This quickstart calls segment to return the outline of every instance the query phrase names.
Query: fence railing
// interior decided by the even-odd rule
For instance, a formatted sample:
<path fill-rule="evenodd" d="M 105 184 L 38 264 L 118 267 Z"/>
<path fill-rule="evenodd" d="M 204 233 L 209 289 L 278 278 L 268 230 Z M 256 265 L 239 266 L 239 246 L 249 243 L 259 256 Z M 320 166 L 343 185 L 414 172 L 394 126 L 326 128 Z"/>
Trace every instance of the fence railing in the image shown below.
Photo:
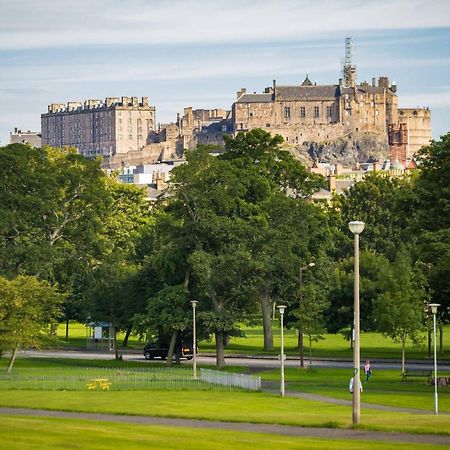
<path fill-rule="evenodd" d="M 200 370 L 200 380 L 204 381 L 211 384 L 225 386 L 229 388 L 240 388 L 246 390 L 261 391 L 261 377 L 257 377 L 244 374 L 230 373 L 214 370 L 202 368 Z"/>
<path fill-rule="evenodd" d="M 247 375 L 231 374 L 211 370 L 201 369 L 199 378 L 193 379 L 192 370 L 187 368 L 71 368 L 70 372 L 46 369 L 42 370 L 38 369 L 20 368 L 9 374 L 0 371 L 0 390 L 66 390 L 70 391 L 93 390 L 185 390 L 232 390 L 246 389 L 257 390 L 246 379 Z"/>

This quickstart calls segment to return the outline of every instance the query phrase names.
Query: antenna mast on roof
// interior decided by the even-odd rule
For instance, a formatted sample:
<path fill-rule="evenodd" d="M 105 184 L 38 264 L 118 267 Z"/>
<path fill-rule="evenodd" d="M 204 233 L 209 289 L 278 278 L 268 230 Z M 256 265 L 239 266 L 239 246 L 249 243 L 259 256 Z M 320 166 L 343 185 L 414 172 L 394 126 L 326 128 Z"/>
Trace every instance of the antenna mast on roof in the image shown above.
<path fill-rule="evenodd" d="M 348 36 L 345 40 L 345 57 L 343 63 L 342 71 L 344 86 L 349 87 L 354 87 L 356 80 L 356 66 L 352 62 L 352 37 Z"/>

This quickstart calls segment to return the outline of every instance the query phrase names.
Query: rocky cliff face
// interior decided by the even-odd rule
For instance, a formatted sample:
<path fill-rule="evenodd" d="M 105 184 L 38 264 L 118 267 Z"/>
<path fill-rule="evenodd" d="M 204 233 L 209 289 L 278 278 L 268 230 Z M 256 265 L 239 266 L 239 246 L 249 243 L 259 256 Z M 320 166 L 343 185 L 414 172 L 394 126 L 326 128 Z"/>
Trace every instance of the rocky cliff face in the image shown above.
<path fill-rule="evenodd" d="M 301 145 L 290 147 L 290 151 L 299 159 L 310 166 L 313 162 L 327 162 L 333 164 L 338 162 L 347 165 L 352 165 L 356 163 L 361 163 L 369 161 L 382 161 L 388 158 L 389 148 L 385 138 L 377 134 L 361 133 L 352 133 L 336 140 L 325 142 L 305 142 Z"/>

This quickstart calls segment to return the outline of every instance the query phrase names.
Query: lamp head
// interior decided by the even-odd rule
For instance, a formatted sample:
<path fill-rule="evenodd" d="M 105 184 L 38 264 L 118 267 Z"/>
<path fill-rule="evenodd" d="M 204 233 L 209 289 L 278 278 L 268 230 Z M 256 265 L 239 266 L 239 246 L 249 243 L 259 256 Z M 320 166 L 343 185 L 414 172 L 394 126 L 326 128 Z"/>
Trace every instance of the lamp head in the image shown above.
<path fill-rule="evenodd" d="M 285 305 L 279 305 L 278 308 L 281 316 L 282 315 L 283 315 L 285 311 L 286 307 Z"/>
<path fill-rule="evenodd" d="M 310 267 L 314 267 L 315 265 L 315 263 L 313 262 L 311 262 L 307 265 Z"/>
<path fill-rule="evenodd" d="M 365 224 L 364 222 L 358 221 L 352 221 L 348 223 L 350 231 L 354 234 L 358 234 L 359 235 L 364 230 Z"/>
<path fill-rule="evenodd" d="M 432 304 L 428 304 L 429 309 L 430 307 L 431 312 L 433 315 L 437 314 L 437 310 L 439 306 L 441 306 L 440 304 L 434 303 L 430 303 Z"/>
<path fill-rule="evenodd" d="M 190 302 L 192 306 L 192 308 L 196 308 L 196 307 L 198 303 L 198 301 L 194 300 L 190 301 Z"/>

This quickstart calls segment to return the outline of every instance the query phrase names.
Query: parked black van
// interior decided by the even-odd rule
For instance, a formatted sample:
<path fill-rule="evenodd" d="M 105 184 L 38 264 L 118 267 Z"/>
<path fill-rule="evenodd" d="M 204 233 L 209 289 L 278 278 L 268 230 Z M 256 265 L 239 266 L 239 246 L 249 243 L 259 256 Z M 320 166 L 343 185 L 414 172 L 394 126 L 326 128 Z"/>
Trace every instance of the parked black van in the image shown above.
<path fill-rule="evenodd" d="M 168 352 L 169 348 L 169 344 L 165 342 L 162 344 L 157 341 L 151 341 L 146 344 L 143 351 L 144 357 L 148 360 L 152 360 L 155 358 L 167 359 Z M 182 341 L 176 343 L 174 354 L 174 359 L 180 359 L 184 358 L 190 361 L 193 357 L 193 351 L 192 344 Z"/>

